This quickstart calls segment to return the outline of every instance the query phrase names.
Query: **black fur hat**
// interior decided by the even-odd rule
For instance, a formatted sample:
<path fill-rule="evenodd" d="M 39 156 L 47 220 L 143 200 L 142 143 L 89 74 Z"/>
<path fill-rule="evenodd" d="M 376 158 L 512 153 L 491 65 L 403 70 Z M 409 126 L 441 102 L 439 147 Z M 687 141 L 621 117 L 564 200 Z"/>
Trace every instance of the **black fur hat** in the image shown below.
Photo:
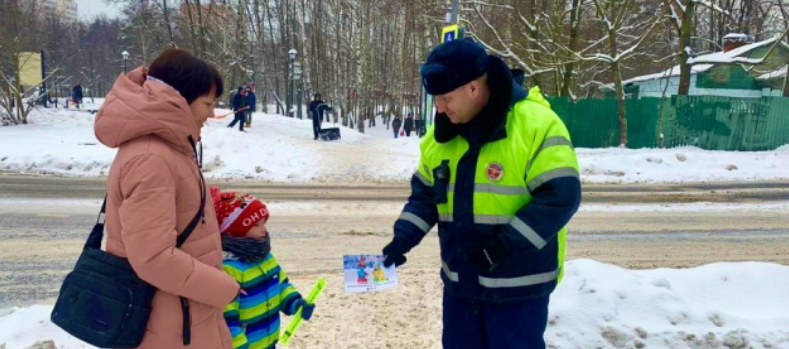
<path fill-rule="evenodd" d="M 452 91 L 480 77 L 485 74 L 488 55 L 484 47 L 471 39 L 467 38 L 443 43 L 434 48 L 428 55 L 426 62 L 420 68 L 420 74 L 427 93 L 433 95 L 441 95 Z"/>

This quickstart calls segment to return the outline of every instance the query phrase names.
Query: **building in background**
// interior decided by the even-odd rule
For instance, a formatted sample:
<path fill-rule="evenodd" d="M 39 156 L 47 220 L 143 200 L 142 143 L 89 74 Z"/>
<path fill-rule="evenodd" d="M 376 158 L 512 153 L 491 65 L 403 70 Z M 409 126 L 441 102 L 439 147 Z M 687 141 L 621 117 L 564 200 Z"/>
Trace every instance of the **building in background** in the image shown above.
<path fill-rule="evenodd" d="M 767 96 L 781 96 L 783 80 L 786 75 L 786 66 L 789 61 L 789 46 L 782 41 L 769 56 L 765 57 L 777 38 L 773 38 L 757 42 L 750 42 L 748 36 L 741 34 L 727 34 L 722 41 L 723 51 L 701 55 L 691 58 L 688 62 L 692 62 L 689 95 L 698 95 L 755 98 Z M 676 95 L 678 91 L 680 68 L 679 65 L 659 73 L 636 77 L 623 81 L 625 94 L 628 99 L 637 99 L 643 97 L 656 97 Z M 613 85 L 607 85 L 605 91 L 607 96 L 614 97 Z M 759 64 L 742 65 L 737 62 L 756 61 L 763 59 Z"/>
<path fill-rule="evenodd" d="M 60 17 L 66 22 L 75 22 L 78 18 L 78 8 L 76 0 L 41 0 L 41 4 L 43 12 L 47 14 L 52 14 Z"/>

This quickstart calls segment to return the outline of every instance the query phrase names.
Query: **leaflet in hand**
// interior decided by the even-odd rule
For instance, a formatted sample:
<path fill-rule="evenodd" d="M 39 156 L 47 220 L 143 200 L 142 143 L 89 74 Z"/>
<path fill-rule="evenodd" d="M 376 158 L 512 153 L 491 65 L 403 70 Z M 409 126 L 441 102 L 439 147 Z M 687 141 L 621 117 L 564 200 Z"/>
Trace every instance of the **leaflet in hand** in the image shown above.
<path fill-rule="evenodd" d="M 380 255 L 345 255 L 343 258 L 343 269 L 346 293 L 361 293 L 372 292 L 396 287 L 398 282 L 396 269 L 394 265 L 387 268 L 383 267 L 384 256 Z"/>

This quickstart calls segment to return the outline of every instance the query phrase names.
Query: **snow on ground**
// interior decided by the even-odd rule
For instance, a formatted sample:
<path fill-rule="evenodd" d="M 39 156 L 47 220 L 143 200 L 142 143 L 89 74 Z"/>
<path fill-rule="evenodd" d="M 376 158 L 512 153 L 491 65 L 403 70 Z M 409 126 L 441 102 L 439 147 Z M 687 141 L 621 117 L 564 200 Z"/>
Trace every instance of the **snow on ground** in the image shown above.
<path fill-rule="evenodd" d="M 311 120 L 256 113 L 247 134 L 225 127 L 233 116 L 220 120 L 210 120 L 203 132 L 205 176 L 213 178 L 253 179 L 276 182 L 327 182 L 338 183 L 379 182 L 403 182 L 409 180 L 418 162 L 419 140 L 416 136 L 394 139 L 392 131 L 379 121 L 378 126 L 366 129 L 366 134 L 341 126 L 324 123 L 324 127 L 341 127 L 342 140 L 327 142 L 313 140 Z M 753 152 L 731 152 L 707 151 L 691 147 L 668 149 L 577 149 L 584 182 L 603 183 L 661 183 L 789 179 L 789 145 L 773 151 Z M 0 128 L 0 171 L 22 173 L 100 176 L 106 175 L 115 152 L 96 141 L 92 128 L 95 115 L 84 110 L 97 109 L 102 99 L 96 99 L 96 104 L 87 104 L 82 111 L 44 109 L 33 112 L 27 125 Z M 218 115 L 228 110 L 217 110 Z"/>
<path fill-rule="evenodd" d="M 658 203 L 640 204 L 630 204 L 626 203 L 622 204 L 585 203 L 581 203 L 580 212 L 624 212 L 697 212 L 701 213 L 706 212 L 756 211 L 760 212 L 771 211 L 784 211 L 789 210 L 789 201 L 769 201 L 767 202 L 735 202 L 731 203 L 715 202 L 679 203 L 672 203 L 662 204 Z"/>
<path fill-rule="evenodd" d="M 624 149 L 620 148 L 590 149 L 577 149 L 583 180 L 587 182 L 607 183 L 616 182 L 628 183 L 641 182 L 653 183 L 662 182 L 667 183 L 688 182 L 727 181 L 789 179 L 789 146 L 783 146 L 773 151 L 747 152 L 708 151 L 693 147 L 684 147 L 668 149 Z"/>
<path fill-rule="evenodd" d="M 786 300 L 789 293 L 789 267 L 773 264 L 752 262 L 744 263 L 718 263 L 685 270 L 667 269 L 632 271 L 589 260 L 570 261 L 563 283 L 552 297 L 550 321 L 553 325 L 546 338 L 558 348 L 622 348 L 626 347 L 647 348 L 789 348 L 789 304 Z"/>
<path fill-rule="evenodd" d="M 574 260 L 568 262 L 564 280 L 552 296 L 546 340 L 550 348 L 761 348 L 789 349 L 789 303 L 785 300 L 789 292 L 789 267 L 767 263 L 718 263 L 690 269 L 662 269 L 634 271 L 590 260 Z M 5 342 L 8 349 L 23 349 L 39 340 L 54 340 L 59 349 L 89 348 L 66 334 L 49 322 L 51 306 L 37 305 L 30 307 L 7 310 L 7 315 L 0 313 L 0 345 Z M 438 296 L 425 302 L 441 302 Z M 323 313 L 342 310 L 324 308 Z"/>
<path fill-rule="evenodd" d="M 267 114 L 255 113 L 251 127 L 244 133 L 224 127 L 230 122 L 229 118 L 221 120 L 211 120 L 203 132 L 204 142 L 204 167 L 208 177 L 260 179 L 281 182 L 333 182 L 337 183 L 372 182 L 393 182 L 408 179 L 413 173 L 418 159 L 419 145 L 418 138 L 394 139 L 377 138 L 374 130 L 369 136 L 342 126 L 324 122 L 323 127 L 340 127 L 342 140 L 330 142 L 313 140 L 312 121 Z"/>

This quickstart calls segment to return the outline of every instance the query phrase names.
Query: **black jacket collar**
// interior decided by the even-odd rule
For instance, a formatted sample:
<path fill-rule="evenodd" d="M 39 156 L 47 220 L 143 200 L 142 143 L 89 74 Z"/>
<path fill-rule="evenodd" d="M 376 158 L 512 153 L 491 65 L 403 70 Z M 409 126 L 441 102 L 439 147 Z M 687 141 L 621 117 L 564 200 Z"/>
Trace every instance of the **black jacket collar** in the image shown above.
<path fill-rule="evenodd" d="M 496 56 L 489 56 L 486 69 L 488 76 L 488 85 L 490 89 L 490 98 L 487 104 L 473 120 L 465 124 L 452 124 L 445 113 L 437 113 L 435 117 L 435 138 L 438 143 L 447 143 L 459 135 L 465 138 L 471 146 L 478 148 L 487 143 L 507 138 L 506 127 L 506 118 L 510 109 L 516 102 L 526 98 L 528 92 L 515 82 L 511 73 L 505 62 Z"/>

